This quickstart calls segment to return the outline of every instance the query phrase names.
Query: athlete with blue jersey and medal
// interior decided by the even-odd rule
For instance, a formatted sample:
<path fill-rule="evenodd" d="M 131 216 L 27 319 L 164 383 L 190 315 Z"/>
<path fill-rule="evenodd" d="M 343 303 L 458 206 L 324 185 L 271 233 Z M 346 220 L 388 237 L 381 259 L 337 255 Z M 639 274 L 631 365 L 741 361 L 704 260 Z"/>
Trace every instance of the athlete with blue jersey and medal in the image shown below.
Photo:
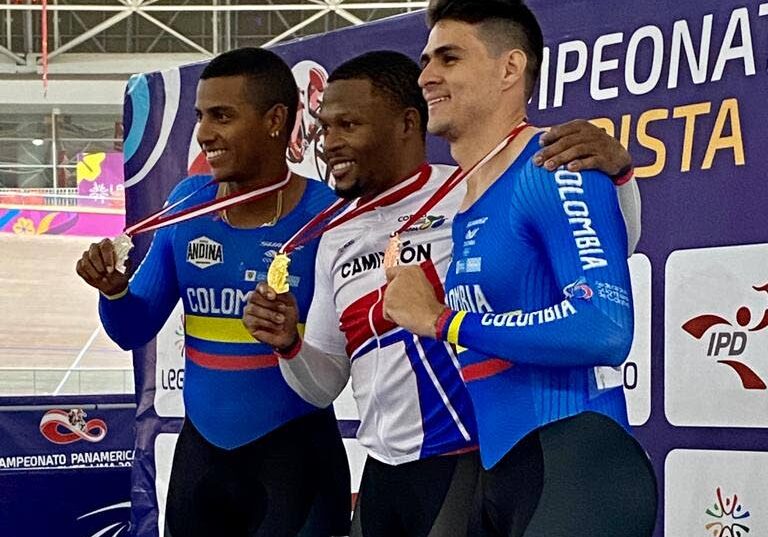
<path fill-rule="evenodd" d="M 650 537 L 654 530 L 657 498 L 656 483 L 648 457 L 630 433 L 622 382 L 603 382 L 600 369 L 619 366 L 630 352 L 633 330 L 632 294 L 627 263 L 627 235 L 611 180 L 598 171 L 562 169 L 544 170 L 534 163 L 541 133 L 531 126 L 469 180 L 452 227 L 453 256 L 445 279 L 445 299 L 434 291 L 430 275 L 417 267 L 391 267 L 383 306 L 388 317 L 415 334 L 456 346 L 463 379 L 470 393 L 477 420 L 482 469 L 469 534 L 473 537 L 560 537 L 583 535 Z M 436 0 L 429 8 L 431 34 L 422 55 L 423 71 L 419 80 L 430 109 L 428 129 L 450 141 L 452 155 L 461 167 L 469 168 L 523 119 L 542 59 L 543 38 L 535 16 L 520 0 Z M 608 295 L 599 291 L 607 286 L 618 291 Z"/>
<path fill-rule="evenodd" d="M 345 535 L 349 526 L 349 469 L 332 406 L 315 407 L 298 396 L 282 378 L 273 348 L 253 338 L 242 326 L 240 315 L 256 282 L 265 278 L 278 247 L 336 199 L 327 185 L 292 174 L 286 165 L 286 148 L 296 112 L 298 93 L 290 68 L 274 53 L 260 49 L 239 49 L 217 56 L 204 68 L 197 92 L 198 138 L 213 176 L 194 176 L 181 181 L 171 193 L 164 209 L 126 230 L 125 237 L 156 229 L 150 249 L 130 281 L 117 265 L 131 244 L 123 238 L 115 245 L 108 239 L 92 246 L 78 262 L 77 271 L 85 281 L 100 291 L 99 313 L 108 335 L 126 350 L 143 346 L 155 336 L 180 298 L 184 306 L 185 356 L 184 400 L 186 417 L 176 445 L 166 506 L 166 534 L 175 537 L 205 536 L 276 537 Z M 291 274 L 284 277 L 296 296 L 298 308 L 297 324 L 304 322 L 313 292 L 316 241 L 309 241 L 293 252 Z"/>

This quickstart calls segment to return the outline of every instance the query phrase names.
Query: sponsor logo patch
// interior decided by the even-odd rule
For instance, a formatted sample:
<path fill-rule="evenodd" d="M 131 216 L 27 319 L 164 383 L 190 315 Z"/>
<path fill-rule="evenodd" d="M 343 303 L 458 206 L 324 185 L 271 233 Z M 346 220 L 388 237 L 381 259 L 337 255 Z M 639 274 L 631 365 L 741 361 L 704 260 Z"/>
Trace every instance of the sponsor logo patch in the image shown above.
<path fill-rule="evenodd" d="M 563 289 L 563 292 L 566 298 L 571 298 L 585 300 L 590 300 L 594 294 L 593 290 L 587 283 L 586 279 L 582 277 L 577 280 Z"/>
<path fill-rule="evenodd" d="M 186 261 L 191 264 L 201 269 L 207 268 L 211 266 L 223 263 L 223 248 L 221 244 L 207 237 L 203 236 L 189 242 L 187 248 Z"/>

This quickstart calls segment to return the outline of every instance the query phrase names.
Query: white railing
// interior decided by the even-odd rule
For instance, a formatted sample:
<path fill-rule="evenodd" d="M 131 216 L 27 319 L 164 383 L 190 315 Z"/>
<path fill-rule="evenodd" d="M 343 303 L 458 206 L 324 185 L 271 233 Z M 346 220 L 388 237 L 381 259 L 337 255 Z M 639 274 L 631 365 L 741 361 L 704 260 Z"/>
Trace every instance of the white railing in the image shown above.
<path fill-rule="evenodd" d="M 124 207 L 124 196 L 122 192 L 118 195 L 111 195 L 95 196 L 78 194 L 78 189 L 73 187 L 66 188 L 0 188 L 0 204 L 30 206 L 87 206 Z"/>
<path fill-rule="evenodd" d="M 0 367 L 0 396 L 57 395 L 121 394 L 134 393 L 135 389 L 132 368 L 80 368 L 72 369 L 64 367 L 52 368 Z M 69 371 L 69 375 L 62 386 L 61 382 Z"/>

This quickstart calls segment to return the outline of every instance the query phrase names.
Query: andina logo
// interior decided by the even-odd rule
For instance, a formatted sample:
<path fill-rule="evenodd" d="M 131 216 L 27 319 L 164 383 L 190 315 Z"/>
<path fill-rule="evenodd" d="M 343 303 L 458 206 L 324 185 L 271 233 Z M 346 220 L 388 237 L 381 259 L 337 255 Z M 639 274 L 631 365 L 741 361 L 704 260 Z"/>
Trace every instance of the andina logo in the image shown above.
<path fill-rule="evenodd" d="M 223 263 L 223 248 L 221 244 L 205 236 L 202 236 L 190 241 L 187 246 L 186 261 L 199 268 L 204 269 L 211 266 Z"/>
<path fill-rule="evenodd" d="M 749 511 L 745 510 L 742 504 L 740 503 L 736 494 L 731 497 L 723 498 L 722 492 L 720 486 L 716 490 L 716 501 L 711 507 L 706 510 L 706 514 L 711 518 L 707 520 L 716 519 L 705 524 L 705 529 L 711 532 L 713 537 L 742 537 L 751 530 L 744 522 L 750 517 Z"/>
<path fill-rule="evenodd" d="M 717 314 L 703 314 L 693 318 L 682 325 L 683 330 L 693 337 L 700 340 L 704 337 L 707 331 L 714 327 L 719 327 L 712 331 L 708 339 L 707 356 L 718 358 L 724 355 L 725 359 L 717 359 L 717 363 L 727 365 L 735 371 L 741 380 L 743 387 L 748 390 L 766 390 L 766 384 L 760 376 L 743 362 L 733 358 L 743 354 L 747 346 L 748 334 L 760 331 L 768 327 L 768 307 L 764 311 L 760 320 L 750 327 L 753 317 L 749 308 L 742 306 L 736 311 L 736 324 L 744 330 L 729 329 L 724 327 L 734 327 L 733 323 L 727 319 Z M 761 287 L 753 286 L 755 291 L 768 293 L 768 282 Z"/>
<path fill-rule="evenodd" d="M 67 411 L 55 409 L 45 413 L 41 420 L 39 428 L 44 437 L 55 444 L 69 444 L 81 440 L 96 443 L 104 439 L 107 433 L 107 424 L 102 420 L 97 418 L 86 421 L 86 412 L 78 407 Z"/>

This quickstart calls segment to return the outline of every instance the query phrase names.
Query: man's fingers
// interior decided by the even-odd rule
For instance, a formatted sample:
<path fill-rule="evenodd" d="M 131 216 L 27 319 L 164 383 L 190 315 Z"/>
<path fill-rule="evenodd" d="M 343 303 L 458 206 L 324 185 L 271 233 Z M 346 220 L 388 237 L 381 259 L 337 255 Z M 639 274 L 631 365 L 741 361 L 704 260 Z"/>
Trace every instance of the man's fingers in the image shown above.
<path fill-rule="evenodd" d="M 570 144 L 568 147 L 563 149 L 556 154 L 547 158 L 543 165 L 547 170 L 552 171 L 556 170 L 559 167 L 573 161 L 596 155 L 591 150 L 589 144 L 584 143 L 580 143 L 575 145 Z"/>
<path fill-rule="evenodd" d="M 85 278 L 87 282 L 94 285 L 99 283 L 104 276 L 103 272 L 99 272 L 91 261 L 90 255 L 86 254 L 79 262 L 79 266 L 80 272 Z"/>
<path fill-rule="evenodd" d="M 258 288 L 248 294 L 247 302 L 249 303 L 269 309 L 276 310 L 277 302 L 268 298 L 269 288 L 265 285 L 265 289 L 262 293 Z"/>
<path fill-rule="evenodd" d="M 393 267 L 390 267 L 386 269 L 386 277 L 388 282 L 391 282 L 402 270 L 406 268 L 407 267 L 401 266 L 397 266 Z"/>
<path fill-rule="evenodd" d="M 585 169 L 591 169 L 595 167 L 588 164 L 597 162 L 597 159 L 594 157 L 586 157 L 588 158 L 571 160 L 566 166 L 569 171 L 574 172 L 578 172 Z"/>
<path fill-rule="evenodd" d="M 76 273 L 83 279 L 87 282 L 90 282 L 90 277 L 85 270 L 84 266 L 84 262 L 82 258 L 77 261 L 76 266 Z"/>
<path fill-rule="evenodd" d="M 573 120 L 566 123 L 558 125 L 552 127 L 540 137 L 540 144 L 548 145 L 553 143 L 564 137 L 574 134 L 580 131 L 588 131 L 596 127 L 587 121 L 583 120 Z"/>
<path fill-rule="evenodd" d="M 280 311 L 284 311 L 287 309 L 291 309 L 298 310 L 298 308 L 295 297 L 292 292 L 286 292 L 288 293 L 283 293 L 276 296 L 275 302 L 278 303 Z"/>
<path fill-rule="evenodd" d="M 248 315 L 257 320 L 261 320 L 265 322 L 265 326 L 269 326 L 273 328 L 280 328 L 285 321 L 285 315 L 271 308 L 266 308 L 253 303 L 248 303 L 244 309 L 244 315 Z"/>
<path fill-rule="evenodd" d="M 262 338 L 255 335 L 257 332 L 266 331 L 272 334 L 272 338 L 278 338 L 277 334 L 282 332 L 282 325 L 277 325 L 266 320 L 247 314 L 243 316 L 242 321 L 248 332 L 254 337 L 262 342 Z M 264 340 L 265 344 L 268 341 Z"/>
<path fill-rule="evenodd" d="M 98 273 L 103 274 L 106 272 L 105 267 L 101 254 L 101 250 L 99 244 L 94 243 L 89 247 L 88 254 L 88 259 L 93 267 Z"/>
<path fill-rule="evenodd" d="M 107 273 L 110 274 L 115 270 L 116 260 L 116 255 L 113 243 L 109 239 L 104 239 L 98 245 L 102 262 Z"/>
<path fill-rule="evenodd" d="M 280 343 L 280 338 L 278 337 L 272 332 L 265 330 L 255 330 L 250 333 L 256 340 L 267 345 L 274 347 Z"/>
<path fill-rule="evenodd" d="M 283 313 L 293 310 L 298 311 L 295 302 L 289 292 L 277 296 L 272 300 L 265 296 L 268 292 L 266 290 L 264 295 L 257 291 L 248 293 L 246 300 L 249 304 L 253 304 L 264 308 L 268 310 Z"/>
<path fill-rule="evenodd" d="M 266 282 L 259 282 L 256 287 L 255 292 L 268 300 L 272 301 L 276 299 L 278 295 Z"/>
<path fill-rule="evenodd" d="M 250 296 L 243 311 L 256 317 L 265 320 L 266 324 L 269 328 L 277 329 L 282 328 L 286 321 L 294 322 L 297 317 L 296 309 L 289 305 L 275 301 L 269 301 L 257 293 L 253 292 Z"/>
<path fill-rule="evenodd" d="M 582 143 L 565 150 L 557 156 L 549 160 L 553 161 L 550 168 L 549 162 L 544 164 L 550 172 L 556 170 L 559 166 L 564 165 L 587 158 L 592 157 L 602 160 L 599 155 L 592 151 L 592 149 L 588 143 Z"/>
<path fill-rule="evenodd" d="M 574 135 L 567 135 L 539 150 L 534 157 L 534 164 L 541 166 L 545 166 L 554 163 L 562 164 L 563 162 L 560 156 L 563 152 L 579 144 L 578 138 Z"/>

